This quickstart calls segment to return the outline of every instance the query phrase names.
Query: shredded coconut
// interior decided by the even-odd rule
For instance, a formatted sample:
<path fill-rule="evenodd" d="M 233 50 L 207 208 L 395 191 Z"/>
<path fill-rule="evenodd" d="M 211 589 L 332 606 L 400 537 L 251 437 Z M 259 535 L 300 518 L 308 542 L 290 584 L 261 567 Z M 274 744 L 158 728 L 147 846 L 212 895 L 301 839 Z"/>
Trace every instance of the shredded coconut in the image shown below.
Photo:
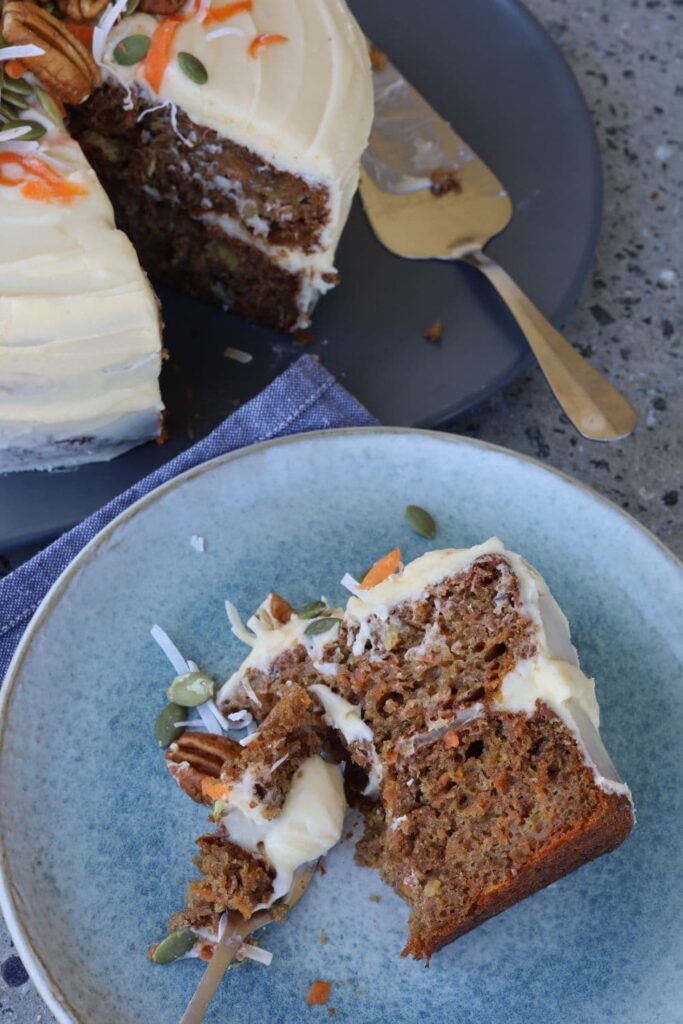
<path fill-rule="evenodd" d="M 243 30 L 232 27 L 223 27 L 212 30 L 206 34 L 206 40 L 212 40 L 221 37 L 234 35 L 235 36 L 244 36 Z"/>
<path fill-rule="evenodd" d="M 0 61 L 7 61 L 15 59 L 21 60 L 21 59 L 41 56 L 45 54 L 45 50 L 38 46 L 33 44 L 24 44 L 26 45 L 6 46 L 0 49 Z"/>
<path fill-rule="evenodd" d="M 171 663 L 177 674 L 182 674 L 190 671 L 188 662 L 184 658 L 178 649 L 167 634 L 159 625 L 155 624 L 150 631 L 153 638 L 160 647 Z"/>
<path fill-rule="evenodd" d="M 243 676 L 241 683 L 243 689 L 247 695 L 253 702 L 259 706 L 261 706 L 261 702 L 253 688 L 247 679 Z"/>
<path fill-rule="evenodd" d="M 290 754 L 286 754 L 278 759 L 271 767 L 267 775 L 272 775 L 278 768 L 288 760 Z"/>
<path fill-rule="evenodd" d="M 107 7 L 94 29 L 93 33 L 92 50 L 94 60 L 99 64 L 101 64 L 105 46 L 109 35 L 120 15 L 123 14 L 127 6 L 128 0 L 115 0 L 117 1 Z"/>
<path fill-rule="evenodd" d="M 203 537 L 196 535 L 192 535 L 189 542 L 191 548 L 199 553 L 203 553 L 205 550 L 205 541 Z"/>
<path fill-rule="evenodd" d="M 17 139 L 31 131 L 31 126 L 27 124 L 8 129 L 0 132 L 0 142 L 8 142 Z"/>
<path fill-rule="evenodd" d="M 267 966 L 271 965 L 274 955 L 270 952 L 246 943 L 242 943 L 238 949 L 237 954 L 237 959 L 249 959 Z"/>
<path fill-rule="evenodd" d="M 249 646 L 253 647 L 256 642 L 256 636 L 247 629 L 236 608 L 230 601 L 226 599 L 225 604 L 226 613 L 231 626 L 231 630 L 235 636 Z"/>

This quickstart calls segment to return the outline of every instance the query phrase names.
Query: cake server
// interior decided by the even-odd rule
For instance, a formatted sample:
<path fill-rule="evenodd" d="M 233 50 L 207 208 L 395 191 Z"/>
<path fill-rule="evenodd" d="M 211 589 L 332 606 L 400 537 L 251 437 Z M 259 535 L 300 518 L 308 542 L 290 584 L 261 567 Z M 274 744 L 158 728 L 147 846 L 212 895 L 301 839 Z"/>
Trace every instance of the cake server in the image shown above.
<path fill-rule="evenodd" d="M 627 436 L 634 429 L 638 416 L 623 396 L 568 343 L 519 288 L 507 272 L 483 251 L 487 243 L 507 226 L 513 216 L 513 206 L 505 187 L 471 148 L 383 56 L 379 55 L 374 73 L 375 115 L 368 147 L 362 159 L 360 190 L 366 214 L 377 237 L 393 254 L 410 259 L 462 260 L 484 273 L 508 307 L 531 347 L 559 404 L 581 435 L 593 441 L 611 441 Z"/>
<path fill-rule="evenodd" d="M 257 930 L 274 921 L 280 921 L 302 897 L 314 875 L 318 865 L 317 861 L 301 870 L 295 878 L 289 893 L 270 908 L 256 913 L 248 921 L 237 914 L 236 922 L 228 918 L 228 924 L 222 937 L 215 947 L 213 955 L 179 1024 L 201 1024 L 217 989 L 230 964 L 234 959 L 243 941 Z"/>

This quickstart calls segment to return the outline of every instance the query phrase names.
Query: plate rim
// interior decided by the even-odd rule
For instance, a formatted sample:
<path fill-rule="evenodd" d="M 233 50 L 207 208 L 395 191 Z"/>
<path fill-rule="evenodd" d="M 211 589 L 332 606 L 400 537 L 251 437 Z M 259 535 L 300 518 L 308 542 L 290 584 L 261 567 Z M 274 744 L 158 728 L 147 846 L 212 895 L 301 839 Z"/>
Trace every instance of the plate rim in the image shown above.
<path fill-rule="evenodd" d="M 0 749 L 3 745 L 8 725 L 11 699 L 20 679 L 21 667 L 37 633 L 57 602 L 62 599 L 72 579 L 85 563 L 95 556 L 99 547 L 125 523 L 170 491 L 205 473 L 265 450 L 293 446 L 309 440 L 322 441 L 339 437 L 370 437 L 376 435 L 420 436 L 448 444 L 492 452 L 524 465 L 531 465 L 575 487 L 636 530 L 683 576 L 683 562 L 655 534 L 617 504 L 567 473 L 530 456 L 483 440 L 432 430 L 402 427 L 370 426 L 324 429 L 273 438 L 226 453 L 192 467 L 148 492 L 116 516 L 91 539 L 65 568 L 50 588 L 29 621 L 12 657 L 0 689 Z M 37 991 L 59 1024 L 89 1024 L 70 1007 L 68 998 L 32 946 L 28 933 L 23 924 L 15 895 L 4 837 L 0 833 L 0 907 L 12 941 Z"/>

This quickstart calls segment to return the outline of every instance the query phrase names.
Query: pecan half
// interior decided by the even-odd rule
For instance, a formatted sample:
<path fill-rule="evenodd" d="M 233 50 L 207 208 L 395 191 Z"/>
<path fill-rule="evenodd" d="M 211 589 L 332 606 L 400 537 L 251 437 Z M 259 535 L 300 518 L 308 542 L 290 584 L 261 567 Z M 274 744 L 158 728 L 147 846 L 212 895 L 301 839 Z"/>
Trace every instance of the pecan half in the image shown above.
<path fill-rule="evenodd" d="M 185 4 L 186 0 L 141 0 L 138 9 L 143 12 L 152 14 L 163 15 L 167 15 L 174 14 Z"/>
<path fill-rule="evenodd" d="M 7 42 L 13 45 L 35 44 L 45 51 L 43 55 L 29 58 L 22 58 L 22 62 L 40 81 L 48 91 L 58 96 L 62 101 L 72 104 L 77 104 L 83 101 L 100 81 L 100 72 L 90 52 L 70 32 L 64 23 L 47 11 L 28 0 L 6 0 L 3 7 L 2 30 Z"/>
<path fill-rule="evenodd" d="M 286 624 L 291 618 L 293 610 L 291 605 L 277 593 L 272 592 L 270 602 L 270 608 L 273 618 L 281 624 Z"/>
<path fill-rule="evenodd" d="M 207 777 L 219 779 L 225 761 L 241 755 L 241 746 L 226 737 L 195 732 L 186 732 L 180 739 L 169 747 L 166 753 L 167 766 L 170 773 L 181 788 L 196 802 L 210 804 L 214 801 L 207 797 L 202 793 L 202 780 Z"/>
<path fill-rule="evenodd" d="M 57 5 L 61 13 L 70 20 L 76 22 L 90 21 L 98 17 L 108 4 L 110 0 L 57 0 Z"/>

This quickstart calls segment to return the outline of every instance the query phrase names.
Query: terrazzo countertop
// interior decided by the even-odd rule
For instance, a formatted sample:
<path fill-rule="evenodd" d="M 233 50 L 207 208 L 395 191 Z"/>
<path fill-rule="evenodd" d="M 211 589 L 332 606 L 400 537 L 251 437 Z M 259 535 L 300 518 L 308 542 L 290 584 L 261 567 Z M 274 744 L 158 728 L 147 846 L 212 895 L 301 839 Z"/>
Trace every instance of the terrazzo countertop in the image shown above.
<path fill-rule="evenodd" d="M 501 393 L 453 425 L 455 431 L 507 446 L 570 473 L 628 511 L 683 557 L 683 229 L 683 4 L 676 0 L 526 0 L 569 59 L 591 108 L 604 160 L 605 200 L 603 230 L 592 275 L 564 334 L 613 381 L 637 409 L 640 421 L 636 432 L 622 443 L 601 446 L 582 441 L 561 413 L 536 365 Z M 33 989 L 5 931 L 0 924 L 0 1021 L 15 1024 L 49 1024 L 53 1019 Z M 0 561 L 0 572 L 9 570 L 14 559 Z"/>

